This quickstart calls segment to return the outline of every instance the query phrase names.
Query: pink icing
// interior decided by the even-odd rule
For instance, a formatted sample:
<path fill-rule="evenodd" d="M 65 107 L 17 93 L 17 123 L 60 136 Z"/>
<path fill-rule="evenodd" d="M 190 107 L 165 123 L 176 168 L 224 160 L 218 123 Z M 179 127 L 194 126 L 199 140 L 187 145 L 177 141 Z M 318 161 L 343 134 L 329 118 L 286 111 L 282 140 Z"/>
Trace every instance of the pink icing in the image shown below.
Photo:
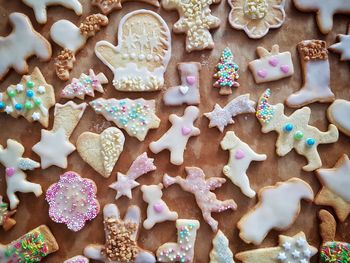
<path fill-rule="evenodd" d="M 190 85 L 191 85 L 195 84 L 196 80 L 196 77 L 194 76 L 187 76 L 186 78 L 186 82 Z"/>
<path fill-rule="evenodd" d="M 269 63 L 272 67 L 276 67 L 277 66 L 279 62 L 278 62 L 277 58 L 272 58 L 270 59 L 269 59 L 268 63 L 269 61 Z"/>
<path fill-rule="evenodd" d="M 267 70 L 259 70 L 257 73 L 259 77 L 264 78 L 266 78 L 268 74 Z"/>
<path fill-rule="evenodd" d="M 281 71 L 286 74 L 289 72 L 289 66 L 287 65 L 282 65 L 280 68 Z"/>
<path fill-rule="evenodd" d="M 235 154 L 235 159 L 239 160 L 244 158 L 245 156 L 245 154 L 243 150 L 239 149 L 238 149 Z"/>
<path fill-rule="evenodd" d="M 192 129 L 188 127 L 184 126 L 182 128 L 182 134 L 185 136 L 189 135 L 191 133 Z"/>
<path fill-rule="evenodd" d="M 157 203 L 153 205 L 153 208 L 155 212 L 160 213 L 163 211 L 163 205 L 161 203 Z"/>
<path fill-rule="evenodd" d="M 15 168 L 13 167 L 8 167 L 7 169 L 6 167 L 5 173 L 6 171 L 6 175 L 10 177 L 14 175 L 15 171 Z"/>

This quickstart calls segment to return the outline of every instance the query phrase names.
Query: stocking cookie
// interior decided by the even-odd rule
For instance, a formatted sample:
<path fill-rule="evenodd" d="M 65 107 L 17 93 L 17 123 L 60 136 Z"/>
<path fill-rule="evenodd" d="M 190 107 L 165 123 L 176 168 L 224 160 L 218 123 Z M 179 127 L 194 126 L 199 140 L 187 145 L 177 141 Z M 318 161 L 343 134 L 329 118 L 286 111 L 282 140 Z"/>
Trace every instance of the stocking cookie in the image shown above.
<path fill-rule="evenodd" d="M 122 3 L 124 2 L 131 1 L 129 0 L 92 0 L 91 3 L 92 5 L 96 6 L 100 9 L 102 13 L 106 15 L 110 14 L 113 10 L 118 10 L 122 8 Z M 159 7 L 159 3 L 158 0 L 135 0 L 133 1 L 143 2 Z"/>
<path fill-rule="evenodd" d="M 242 193 L 251 198 L 255 196 L 255 190 L 251 189 L 249 179 L 246 173 L 249 166 L 252 161 L 264 161 L 268 157 L 264 154 L 258 154 L 251 149 L 248 144 L 245 143 L 238 138 L 233 131 L 228 131 L 225 136 L 221 142 L 221 149 L 230 151 L 230 156 L 228 164 L 223 167 L 223 173 L 236 185 L 241 189 Z"/>
<path fill-rule="evenodd" d="M 50 30 L 50 34 L 51 38 L 55 43 L 63 48 L 55 60 L 56 75 L 62 80 L 68 80 L 69 78 L 70 72 L 76 59 L 75 58 L 76 53 L 85 45 L 88 38 L 93 37 L 102 27 L 107 26 L 108 22 L 109 22 L 107 17 L 101 14 L 94 14 L 85 18 L 78 27 L 71 22 L 67 20 L 60 20 L 54 23 Z"/>
<path fill-rule="evenodd" d="M 233 254 L 229 247 L 229 241 L 222 231 L 220 229 L 213 240 L 213 248 L 210 253 L 210 263 L 235 263 L 233 259 Z"/>
<path fill-rule="evenodd" d="M 47 127 L 49 123 L 49 110 L 55 103 L 55 96 L 53 87 L 47 83 L 39 68 L 36 67 L 30 75 L 25 75 L 18 84 L 9 86 L 6 92 L 2 93 L 0 91 L 0 112 L 5 112 L 15 118 L 22 116 L 30 122 L 38 122 L 45 127 Z"/>
<path fill-rule="evenodd" d="M 13 30 L 10 35 L 0 38 L 0 80 L 7 74 L 11 67 L 19 74 L 24 74 L 28 73 L 28 65 L 26 61 L 31 56 L 36 56 L 43 61 L 47 61 L 51 58 L 52 52 L 50 43 L 40 34 L 35 31 L 28 17 L 21 13 L 11 13 L 9 17 L 10 22 L 13 28 Z M 17 54 L 15 55 L 8 55 L 10 54 Z"/>
<path fill-rule="evenodd" d="M 66 260 L 62 263 L 89 263 L 89 259 L 83 256 L 79 255 L 80 256 L 76 256 L 72 258 Z"/>
<path fill-rule="evenodd" d="M 66 8 L 71 9 L 78 15 L 82 15 L 83 10 L 82 6 L 78 0 L 22 0 L 25 4 L 33 9 L 37 22 L 41 24 L 45 24 L 47 21 L 47 9 L 46 11 L 47 6 L 58 5 L 60 5 Z"/>
<path fill-rule="evenodd" d="M 185 109 L 184 116 L 180 117 L 174 114 L 169 115 L 169 120 L 173 126 L 157 141 L 150 143 L 149 147 L 152 152 L 156 154 L 166 149 L 170 150 L 170 162 L 175 165 L 181 165 L 183 162 L 183 155 L 186 148 L 187 143 L 190 137 L 194 136 L 198 136 L 200 134 L 200 130 L 193 125 L 194 121 L 198 118 L 199 112 L 199 108 L 192 106 L 190 106 Z"/>
<path fill-rule="evenodd" d="M 297 108 L 315 102 L 325 103 L 334 101 L 334 95 L 330 87 L 330 69 L 328 57 L 328 52 L 325 41 L 317 40 L 306 40 L 298 43 L 298 49 L 300 56 L 304 82 L 303 87 L 297 92 L 291 95 L 287 98 L 286 103 L 289 107 Z"/>
<path fill-rule="evenodd" d="M 13 262 L 40 262 L 44 258 L 50 254 L 56 252 L 59 248 L 55 238 L 48 227 L 45 225 L 41 225 L 7 245 L 0 245 L 0 262 L 8 263 Z"/>
<path fill-rule="evenodd" d="M 120 129 L 124 129 L 131 137 L 136 137 L 140 141 L 144 140 L 149 130 L 158 128 L 160 123 L 160 119 L 156 116 L 155 111 L 155 101 L 153 100 L 135 99 L 137 100 L 125 99 L 118 100 L 116 99 L 103 99 L 101 98 L 90 102 L 90 104 L 97 114 L 101 114 L 109 121 L 111 121 L 117 125 Z"/>
<path fill-rule="evenodd" d="M 145 263 L 155 263 L 156 261 L 154 255 L 150 252 L 144 250 L 137 245 L 137 240 L 139 227 L 141 220 L 141 213 L 139 207 L 135 206 L 129 206 L 123 221 L 120 217 L 118 207 L 114 204 L 108 204 L 103 208 L 104 218 L 104 225 L 106 241 L 104 245 L 91 244 L 84 249 L 84 255 L 89 258 L 92 259 L 107 263 L 114 262 L 123 262 L 136 263 L 140 262 Z"/>
<path fill-rule="evenodd" d="M 236 254 L 236 258 L 243 263 L 254 263 L 258 262 L 271 263 L 279 262 L 298 263 L 310 263 L 311 258 L 316 254 L 318 250 L 314 247 L 309 245 L 303 232 L 300 232 L 292 237 L 281 235 L 279 235 L 279 246 L 267 248 L 263 248 L 251 250 L 243 252 Z"/>
<path fill-rule="evenodd" d="M 227 46 L 222 53 L 220 60 L 216 67 L 217 72 L 214 74 L 214 78 L 218 80 L 212 85 L 216 88 L 220 88 L 219 93 L 219 94 L 224 95 L 228 95 L 232 94 L 232 89 L 241 86 L 238 82 L 239 76 L 239 72 L 238 74 L 239 69 L 238 65 L 233 61 L 233 55 L 231 51 Z"/>
<path fill-rule="evenodd" d="M 327 116 L 329 121 L 334 124 L 337 128 L 345 134 L 349 136 L 350 136 L 350 117 L 349 119 L 350 113 L 350 101 L 345 100 L 341 99 L 337 99 L 330 105 L 327 111 Z"/>
<path fill-rule="evenodd" d="M 157 260 L 160 262 L 193 262 L 194 254 L 194 250 L 197 232 L 200 226 L 199 220 L 179 219 L 176 222 L 176 226 L 178 234 L 178 238 L 177 243 L 171 243 L 173 242 L 166 243 L 160 246 L 157 250 Z"/>
<path fill-rule="evenodd" d="M 222 0 L 212 0 L 190 1 L 166 0 L 161 0 L 161 3 L 164 9 L 169 10 L 176 10 L 179 14 L 180 18 L 174 25 L 173 29 L 174 33 L 186 33 L 186 48 L 187 52 L 197 51 L 195 50 L 213 49 L 214 43 L 211 34 L 209 30 L 219 27 L 220 23 L 220 19 L 212 15 L 211 14 L 210 5 L 219 3 Z"/>
<path fill-rule="evenodd" d="M 278 134 L 278 138 L 276 142 L 276 153 L 280 156 L 285 156 L 294 148 L 298 154 L 305 156 L 308 162 L 308 164 L 302 168 L 306 171 L 312 171 L 323 166 L 317 149 L 318 144 L 327 144 L 337 142 L 339 135 L 337 128 L 333 124 L 329 125 L 327 132 L 322 132 L 312 126 L 308 125 L 311 113 L 310 108 L 304 107 L 295 111 L 292 115 L 288 116 L 284 115 L 284 105 L 280 103 L 273 105 L 269 104 L 269 98 L 271 94 L 270 90 L 268 88 L 260 98 L 258 103 L 256 115 L 262 126 L 262 132 L 267 133 L 271 131 L 276 131 Z"/>
<path fill-rule="evenodd" d="M 343 34 L 340 34 L 337 36 L 339 40 L 339 42 L 330 46 L 329 49 L 332 51 L 341 55 L 341 61 L 349 61 L 350 59 L 350 26 L 349 26 L 347 35 Z M 350 14 L 350 11 L 349 12 Z"/>
<path fill-rule="evenodd" d="M 143 223 L 144 229 L 151 229 L 155 224 L 166 221 L 171 220 L 169 221 L 174 221 L 178 219 L 178 213 L 170 211 L 166 203 L 161 198 L 163 194 L 162 192 L 163 184 L 159 184 L 157 185 L 144 185 L 140 188 L 143 193 L 143 200 L 148 203 L 147 212 L 147 217 Z"/>
<path fill-rule="evenodd" d="M 11 218 L 16 212 L 16 210 L 10 211 L 8 208 L 8 204 L 3 201 L 3 198 L 0 194 L 0 227 L 1 225 L 5 232 L 6 231 L 10 230 L 11 228 L 15 226 L 16 222 L 15 220 Z"/>
<path fill-rule="evenodd" d="M 117 191 L 116 200 L 122 196 L 126 196 L 130 199 L 132 198 L 132 194 L 131 190 L 140 184 L 135 180 L 141 176 L 148 173 L 148 172 L 156 170 L 156 168 L 153 163 L 154 159 L 148 157 L 146 152 L 136 158 L 130 167 L 126 175 L 118 172 L 118 181 L 111 184 L 109 187 Z"/>
<path fill-rule="evenodd" d="M 165 91 L 163 99 L 165 105 L 171 105 L 171 106 L 184 104 L 191 105 L 197 105 L 200 103 L 200 99 L 199 84 L 200 86 L 199 72 L 201 69 L 201 64 L 196 62 L 188 62 L 184 63 L 179 63 L 177 66 L 181 76 L 181 85 L 169 88 Z"/>
<path fill-rule="evenodd" d="M 348 190 L 350 186 L 350 161 L 348 156 L 344 154 L 338 161 L 334 167 L 330 169 L 319 169 L 316 171 L 317 175 L 323 186 L 321 190 L 317 195 L 314 202 L 318 205 L 330 206 L 334 208 L 336 214 L 341 222 L 344 222 L 350 213 L 350 194 Z"/>
<path fill-rule="evenodd" d="M 223 201 L 217 199 L 216 194 L 211 192 L 220 187 L 227 181 L 224 178 L 212 177 L 205 179 L 205 175 L 202 169 L 195 167 L 186 167 L 187 176 L 185 180 L 179 176 L 175 177 L 171 177 L 165 174 L 163 178 L 163 183 L 166 188 L 174 184 L 179 184 L 183 190 L 192 193 L 195 197 L 197 203 L 202 212 L 204 220 L 210 225 L 213 231 L 217 231 L 218 227 L 218 222 L 212 217 L 211 213 L 216 212 L 221 212 L 225 211 L 229 209 L 235 210 L 237 207 L 236 203 L 231 199 Z"/>
<path fill-rule="evenodd" d="M 80 75 L 79 79 L 73 78 L 72 82 L 63 89 L 61 93 L 61 97 L 64 98 L 72 99 L 76 97 L 82 100 L 85 98 L 85 95 L 92 97 L 95 97 L 94 91 L 96 91 L 100 93 L 104 93 L 104 89 L 103 89 L 102 85 L 108 83 L 108 79 L 106 77 L 103 73 L 100 73 L 96 75 L 92 69 L 89 70 L 89 75 L 87 75 L 83 73 Z"/>
<path fill-rule="evenodd" d="M 271 229 L 275 229 L 280 231 L 289 229 L 288 228 L 293 224 L 300 212 L 300 202 L 302 198 L 309 201 L 313 201 L 314 197 L 314 194 L 310 186 L 303 180 L 296 178 L 292 178 L 287 181 L 278 183 L 274 186 L 265 187 L 261 189 L 258 195 L 259 201 L 253 209 L 241 218 L 237 225 L 240 230 L 239 237 L 247 243 L 252 243 L 256 245 L 260 245 Z"/>
<path fill-rule="evenodd" d="M 53 165 L 63 168 L 67 168 L 67 156 L 71 154 L 76 148 L 71 142 L 70 144 L 69 138 L 76 126 L 80 120 L 86 108 L 87 103 L 83 103 L 78 105 L 71 101 L 70 101 L 63 105 L 57 103 L 55 107 L 54 118 L 54 122 L 52 130 L 50 131 L 42 129 L 41 132 L 41 139 L 38 143 L 34 145 L 32 149 L 36 154 L 40 156 L 42 169 L 45 169 Z"/>
<path fill-rule="evenodd" d="M 273 45 L 271 52 L 262 47 L 257 47 L 257 53 L 260 58 L 249 62 L 249 68 L 253 75 L 254 79 L 257 84 L 273 81 L 279 80 L 293 75 L 294 73 L 294 68 L 290 52 L 286 52 L 280 53 L 278 45 Z"/>
<path fill-rule="evenodd" d="M 42 187 L 38 184 L 32 183 L 26 180 L 26 174 L 22 171 L 29 170 L 33 170 L 36 168 L 40 167 L 40 164 L 28 158 L 23 158 L 22 156 L 25 150 L 22 144 L 14 140 L 8 139 L 7 142 L 7 148 L 3 148 L 0 144 L 0 162 L 5 168 L 5 176 L 7 187 L 7 195 L 10 202 L 10 206 L 11 210 L 15 209 L 19 205 L 19 200 L 16 195 L 15 192 L 30 193 L 34 193 L 38 198 L 42 193 Z"/>
<path fill-rule="evenodd" d="M 216 104 L 212 112 L 204 113 L 205 116 L 210 120 L 209 125 L 210 128 L 217 127 L 222 133 L 224 129 L 228 124 L 233 124 L 234 122 L 233 117 L 241 114 L 248 113 L 255 113 L 255 102 L 249 99 L 251 94 L 246 94 L 237 97 L 233 99 L 223 108 L 218 104 Z"/>

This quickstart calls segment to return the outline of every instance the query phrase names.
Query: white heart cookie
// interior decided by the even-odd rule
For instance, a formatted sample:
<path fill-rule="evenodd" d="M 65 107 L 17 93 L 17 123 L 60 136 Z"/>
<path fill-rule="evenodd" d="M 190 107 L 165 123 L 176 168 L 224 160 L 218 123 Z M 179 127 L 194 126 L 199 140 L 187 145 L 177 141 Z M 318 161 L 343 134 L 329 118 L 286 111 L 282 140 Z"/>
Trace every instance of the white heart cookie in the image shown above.
<path fill-rule="evenodd" d="M 350 101 L 345 100 L 341 99 L 337 99 L 331 105 L 328 109 L 327 111 L 327 115 L 330 122 L 334 124 L 337 128 L 345 134 L 349 136 L 350 136 L 350 120 L 349 116 L 350 112 Z"/>
<path fill-rule="evenodd" d="M 76 146 L 77 150 L 84 161 L 88 163 L 91 167 L 103 176 L 107 178 L 110 176 L 113 169 L 120 155 L 123 150 L 125 139 L 124 135 L 117 127 L 111 127 L 104 130 L 101 134 L 97 134 L 90 132 L 85 132 L 80 135 L 77 140 Z"/>

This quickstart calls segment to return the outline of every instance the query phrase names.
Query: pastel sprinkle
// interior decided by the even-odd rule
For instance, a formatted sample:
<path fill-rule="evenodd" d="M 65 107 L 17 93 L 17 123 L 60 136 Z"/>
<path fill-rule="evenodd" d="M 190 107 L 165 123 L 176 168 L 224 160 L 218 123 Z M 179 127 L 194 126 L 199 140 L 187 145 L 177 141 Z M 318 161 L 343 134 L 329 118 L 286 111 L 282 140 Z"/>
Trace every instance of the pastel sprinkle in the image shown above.
<path fill-rule="evenodd" d="M 259 120 L 261 122 L 265 124 L 268 124 L 272 119 L 274 115 L 275 111 L 274 112 L 274 107 L 268 103 L 268 99 L 270 98 L 271 94 L 271 90 L 269 89 L 267 89 L 260 98 L 258 102 L 257 110 L 256 112 L 256 116 Z"/>
<path fill-rule="evenodd" d="M 223 87 L 238 87 L 239 85 L 237 81 L 238 81 L 239 77 L 239 68 L 237 64 L 233 61 L 233 55 L 231 51 L 227 46 L 223 51 L 221 56 L 220 61 L 217 65 L 217 73 L 213 76 L 218 79 L 215 83 L 214 86 Z"/>

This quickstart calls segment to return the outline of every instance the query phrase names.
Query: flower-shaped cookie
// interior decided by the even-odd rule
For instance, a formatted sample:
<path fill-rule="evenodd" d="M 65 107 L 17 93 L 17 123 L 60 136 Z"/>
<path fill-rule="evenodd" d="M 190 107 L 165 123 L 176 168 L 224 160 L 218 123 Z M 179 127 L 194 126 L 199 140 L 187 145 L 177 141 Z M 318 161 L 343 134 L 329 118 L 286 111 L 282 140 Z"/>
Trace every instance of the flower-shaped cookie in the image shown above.
<path fill-rule="evenodd" d="M 232 9 L 229 15 L 229 21 L 232 27 L 236 29 L 244 30 L 249 37 L 254 39 L 258 39 L 264 37 L 268 32 L 270 28 L 277 28 L 281 27 L 285 19 L 285 15 L 284 6 L 285 0 L 227 0 Z"/>

